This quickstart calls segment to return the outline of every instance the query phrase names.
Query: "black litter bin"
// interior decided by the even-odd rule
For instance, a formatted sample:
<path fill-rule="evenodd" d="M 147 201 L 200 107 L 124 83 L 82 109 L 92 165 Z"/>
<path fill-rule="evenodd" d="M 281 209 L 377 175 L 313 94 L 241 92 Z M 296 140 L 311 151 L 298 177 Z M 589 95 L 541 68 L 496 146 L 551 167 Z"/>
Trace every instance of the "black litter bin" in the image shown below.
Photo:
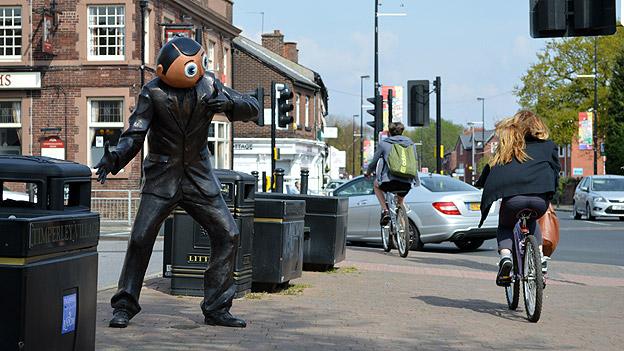
<path fill-rule="evenodd" d="M 91 169 L 80 164 L 43 157 L 9 156 L 0 156 L 0 280 L 3 286 L 0 290 L 0 350 L 95 350 L 95 336 L 98 262 L 97 247 L 99 236 L 99 215 L 90 211 Z"/>
<path fill-rule="evenodd" d="M 281 284 L 302 276 L 303 252 L 303 241 L 305 206 L 305 201 L 300 200 L 262 199 L 256 199 L 255 207 L 253 251 L 253 282 L 265 284 Z"/>
<path fill-rule="evenodd" d="M 210 261 L 211 253 L 211 246 L 209 233 L 196 222 L 183 209 L 176 209 L 173 213 L 165 222 L 165 236 L 163 261 L 163 276 L 171 278 L 171 294 L 178 295 L 203 296 L 203 274 Z M 237 290 L 235 297 L 241 297 L 251 290 L 252 278 L 252 251 L 254 200 L 256 179 L 248 174 L 227 170 L 214 170 L 221 184 L 221 192 L 234 218 L 240 233 L 240 237 L 234 272 L 234 277 Z"/>
<path fill-rule="evenodd" d="M 346 240 L 348 205 L 348 199 L 343 197 L 319 196 L 312 195 L 269 193 L 256 193 L 257 199 L 298 199 L 305 200 L 306 204 L 305 226 L 310 228 L 310 235 L 306 239 L 304 245 L 304 269 L 325 270 L 332 268 L 335 264 L 345 259 L 346 247 Z"/>

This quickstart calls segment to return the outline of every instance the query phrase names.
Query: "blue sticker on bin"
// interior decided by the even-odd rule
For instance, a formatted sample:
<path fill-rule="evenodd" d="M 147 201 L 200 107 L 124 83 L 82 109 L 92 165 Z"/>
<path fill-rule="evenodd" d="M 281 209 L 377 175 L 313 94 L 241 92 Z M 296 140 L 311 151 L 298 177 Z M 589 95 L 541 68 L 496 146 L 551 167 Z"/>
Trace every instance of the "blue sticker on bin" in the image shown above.
<path fill-rule="evenodd" d="M 63 309 L 62 330 L 62 334 L 70 333 L 75 331 L 76 323 L 77 299 L 77 293 L 73 293 L 68 295 L 63 296 Z"/>

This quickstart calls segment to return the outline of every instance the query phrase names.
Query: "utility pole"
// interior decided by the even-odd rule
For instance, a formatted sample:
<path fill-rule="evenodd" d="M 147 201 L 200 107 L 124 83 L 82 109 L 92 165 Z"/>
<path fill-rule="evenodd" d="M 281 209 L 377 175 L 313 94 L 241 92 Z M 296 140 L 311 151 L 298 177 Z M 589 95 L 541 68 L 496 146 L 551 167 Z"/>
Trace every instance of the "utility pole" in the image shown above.
<path fill-rule="evenodd" d="M 355 130 L 355 122 L 358 115 L 353 115 L 352 124 L 352 170 L 352 174 L 354 177 L 356 173 L 355 166 L 356 162 L 355 161 L 356 157 L 355 138 L 356 137 Z"/>
<path fill-rule="evenodd" d="M 482 145 L 484 155 L 485 153 L 485 142 L 486 144 L 485 137 L 485 130 L 484 111 L 484 104 L 485 98 L 481 97 L 477 97 L 477 100 L 482 102 Z"/>
<path fill-rule="evenodd" d="M 597 36 L 594 39 L 594 87 L 593 126 L 593 154 L 594 158 L 593 163 L 593 174 L 596 175 L 598 174 L 598 126 L 597 120 L 598 118 L 598 102 L 597 87 L 598 89 L 597 80 Z"/>
<path fill-rule="evenodd" d="M 442 125 L 441 118 L 441 77 L 437 76 L 435 81 L 436 99 L 436 150 L 435 148 L 436 154 L 436 173 L 441 174 L 442 170 L 442 159 L 440 154 L 441 152 L 441 123 Z"/>
<path fill-rule="evenodd" d="M 374 33 L 374 78 L 374 97 L 376 102 L 379 97 L 379 75 L 378 58 L 379 54 L 378 41 L 378 20 L 379 0 L 375 0 L 375 4 Z M 375 113 L 374 144 L 375 151 L 377 146 L 378 141 L 378 137 L 380 130 L 377 129 L 378 121 L 382 116 L 381 108 L 376 109 Z"/>
<path fill-rule="evenodd" d="M 361 91 L 360 112 L 360 174 L 362 174 L 363 170 L 363 164 L 364 166 L 363 159 L 364 161 L 363 154 L 363 134 L 364 130 L 363 123 L 364 125 L 363 118 L 363 80 L 371 77 L 368 75 L 362 75 L 364 76 L 360 76 L 361 82 Z"/>

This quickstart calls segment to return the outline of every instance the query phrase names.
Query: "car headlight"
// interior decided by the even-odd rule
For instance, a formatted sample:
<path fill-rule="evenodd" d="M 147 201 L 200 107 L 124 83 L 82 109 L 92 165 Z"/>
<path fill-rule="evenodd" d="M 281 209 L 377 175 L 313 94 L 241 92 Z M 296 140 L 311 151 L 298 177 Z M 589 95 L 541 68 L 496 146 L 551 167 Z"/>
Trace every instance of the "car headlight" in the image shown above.
<path fill-rule="evenodd" d="M 597 196 L 599 197 L 595 197 L 594 200 L 594 202 L 607 202 L 607 200 L 603 197 Z"/>

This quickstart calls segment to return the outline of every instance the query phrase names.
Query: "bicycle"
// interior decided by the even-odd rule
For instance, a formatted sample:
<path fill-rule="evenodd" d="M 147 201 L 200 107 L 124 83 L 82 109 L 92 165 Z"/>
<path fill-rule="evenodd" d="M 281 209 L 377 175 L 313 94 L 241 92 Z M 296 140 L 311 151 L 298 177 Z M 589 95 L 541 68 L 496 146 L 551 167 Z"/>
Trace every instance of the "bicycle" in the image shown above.
<path fill-rule="evenodd" d="M 385 196 L 387 205 L 389 210 L 390 219 L 389 223 L 381 228 L 382 245 L 385 252 L 390 252 L 393 247 L 397 248 L 400 256 L 404 258 L 408 256 L 411 243 L 410 242 L 410 230 L 406 207 L 404 204 L 399 204 L 397 195 L 391 192 L 386 192 Z"/>
<path fill-rule="evenodd" d="M 529 209 L 521 210 L 518 216 L 519 220 L 514 229 L 514 238 L 512 252 L 514 265 L 513 270 L 512 281 L 505 289 L 507 303 L 510 310 L 516 310 L 519 301 L 520 287 L 520 280 L 523 284 L 523 292 L 525 307 L 527 318 L 530 322 L 536 322 L 540 319 L 542 307 L 543 295 L 543 290 L 545 286 L 545 282 L 541 267 L 541 255 L 538 242 L 534 235 L 528 230 L 527 223 L 528 219 L 537 217 L 537 213 L 533 210 Z"/>

